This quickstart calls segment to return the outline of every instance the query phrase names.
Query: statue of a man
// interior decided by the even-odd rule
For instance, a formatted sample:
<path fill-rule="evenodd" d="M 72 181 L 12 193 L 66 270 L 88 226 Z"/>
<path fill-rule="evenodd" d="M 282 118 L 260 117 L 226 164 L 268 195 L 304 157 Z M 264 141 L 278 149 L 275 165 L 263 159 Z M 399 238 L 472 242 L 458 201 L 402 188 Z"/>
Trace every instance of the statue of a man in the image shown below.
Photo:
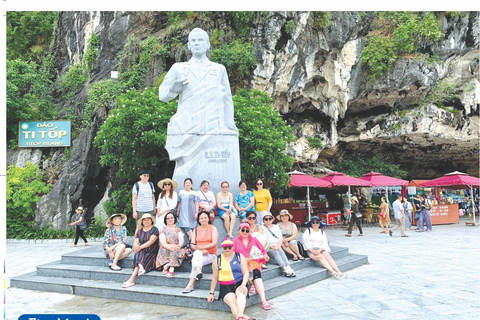
<path fill-rule="evenodd" d="M 176 161 L 174 178 L 180 179 L 194 176 L 193 171 L 197 170 L 205 170 L 200 161 L 207 159 L 207 163 L 212 164 L 226 162 L 231 163 L 230 157 L 238 157 L 238 130 L 235 126 L 232 97 L 226 69 L 223 65 L 212 62 L 207 58 L 206 54 L 210 47 L 208 34 L 200 28 L 195 28 L 190 33 L 188 39 L 188 47 L 192 54 L 191 58 L 188 62 L 175 63 L 168 72 L 159 90 L 159 100 L 167 102 L 179 95 L 177 112 L 168 123 L 166 148 L 172 161 Z M 239 159 L 234 161 L 233 168 L 228 168 L 224 170 L 238 172 L 230 183 L 236 185 L 240 178 Z M 219 141 L 229 141 L 228 150 L 222 147 Z M 223 169 L 216 168 L 218 176 L 222 174 Z M 210 180 L 210 185 L 216 190 L 215 182 Z M 214 179 L 206 176 L 198 179 Z M 201 182 L 194 180 L 194 184 Z"/>

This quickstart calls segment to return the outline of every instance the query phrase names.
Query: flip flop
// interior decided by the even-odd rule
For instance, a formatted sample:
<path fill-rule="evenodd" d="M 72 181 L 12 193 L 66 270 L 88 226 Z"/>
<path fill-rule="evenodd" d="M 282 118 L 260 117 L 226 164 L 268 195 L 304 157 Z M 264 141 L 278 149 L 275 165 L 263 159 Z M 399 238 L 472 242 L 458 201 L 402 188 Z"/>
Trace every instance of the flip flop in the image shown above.
<path fill-rule="evenodd" d="M 118 271 L 122 270 L 122 268 L 118 266 L 112 267 L 114 266 L 110 266 L 110 269 L 114 271 Z"/>
<path fill-rule="evenodd" d="M 122 284 L 122 288 L 127 288 L 131 287 L 135 285 L 136 284 L 128 281 Z"/>
<path fill-rule="evenodd" d="M 304 260 L 306 259 L 302 256 L 300 256 L 299 258 L 300 260 Z"/>
<path fill-rule="evenodd" d="M 182 292 L 182 293 L 186 294 L 191 292 L 195 289 L 194 288 L 193 286 L 188 286 L 184 288 Z"/>
<path fill-rule="evenodd" d="M 298 261 L 298 257 L 296 256 L 294 256 L 292 260 L 294 261 Z"/>
<path fill-rule="evenodd" d="M 146 273 L 145 269 L 142 269 L 138 271 L 138 276 L 140 276 Z"/>
<path fill-rule="evenodd" d="M 269 310 L 271 309 L 271 305 L 267 302 L 269 301 L 266 301 L 262 303 L 261 306 L 264 310 Z"/>

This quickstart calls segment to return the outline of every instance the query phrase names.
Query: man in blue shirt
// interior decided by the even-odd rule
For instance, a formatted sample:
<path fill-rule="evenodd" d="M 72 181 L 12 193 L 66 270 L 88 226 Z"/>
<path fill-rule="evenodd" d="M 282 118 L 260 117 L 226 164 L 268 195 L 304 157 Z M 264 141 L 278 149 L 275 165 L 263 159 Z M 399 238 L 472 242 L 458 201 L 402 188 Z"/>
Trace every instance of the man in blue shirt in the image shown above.
<path fill-rule="evenodd" d="M 400 226 L 401 230 L 401 236 L 404 237 L 408 237 L 405 233 L 405 223 L 406 217 L 404 212 L 404 208 L 401 201 L 402 200 L 402 196 L 403 195 L 399 194 L 397 196 L 397 200 L 392 204 L 394 214 L 396 221 L 396 226 L 389 230 L 389 235 L 392 236 L 393 232 L 397 230 Z"/>

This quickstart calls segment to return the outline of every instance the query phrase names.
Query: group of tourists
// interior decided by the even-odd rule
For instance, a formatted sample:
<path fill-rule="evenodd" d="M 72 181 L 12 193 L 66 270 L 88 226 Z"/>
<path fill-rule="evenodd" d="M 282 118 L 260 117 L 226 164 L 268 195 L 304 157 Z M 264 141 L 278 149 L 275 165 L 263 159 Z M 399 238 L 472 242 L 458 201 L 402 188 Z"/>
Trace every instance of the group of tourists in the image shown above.
<path fill-rule="evenodd" d="M 293 261 L 306 259 L 300 252 L 297 239 L 298 233 L 297 226 L 291 221 L 292 215 L 286 210 L 282 210 L 276 218 L 281 222 L 274 224 L 274 218 L 271 212 L 272 199 L 268 190 L 263 187 L 264 183 L 262 179 L 257 179 L 254 192 L 248 190 L 247 182 L 243 180 L 239 182 L 240 192 L 234 196 L 228 191 L 229 186 L 228 182 L 221 182 L 222 191 L 215 196 L 209 189 L 208 181 L 201 182 L 199 191 L 192 191 L 192 180 L 188 178 L 184 180 L 184 189 L 177 194 L 174 190 L 179 186 L 171 179 L 163 179 L 157 184 L 162 190 L 155 206 L 153 185 L 149 181 L 149 172 L 141 172 L 141 180 L 134 185 L 132 191 L 133 218 L 138 217 L 133 247 L 126 243 L 127 229 L 123 226 L 128 218 L 123 213 L 113 214 L 106 222 L 107 229 L 103 241 L 104 254 L 109 261 L 109 267 L 114 271 L 119 271 L 118 261 L 124 259 L 133 251 L 134 257 L 132 265 L 133 270 L 129 279 L 122 284 L 122 288 L 134 287 L 136 278 L 154 270 L 160 271 L 167 277 L 173 277 L 175 268 L 180 266 L 189 253 L 191 253 L 191 270 L 188 283 L 182 292 L 186 295 L 195 289 L 195 282 L 203 278 L 202 267 L 211 263 L 213 273 L 210 294 L 206 301 L 212 302 L 217 281 L 220 286 L 218 299 L 224 301 L 231 309 L 233 315 L 238 319 L 251 319 L 244 314 L 247 295 L 255 293 L 259 295 L 263 309 L 268 310 L 272 307 L 266 299 L 261 270 L 268 268 L 267 261 L 274 259 L 286 277 L 296 277 L 295 271 L 291 267 L 286 254 L 291 255 Z M 317 261 L 339 279 L 347 277 L 339 269 L 329 253 L 330 249 L 325 233 L 320 227 L 320 219 L 315 215 L 308 223 L 308 228 L 302 239 L 304 250 L 312 260 Z M 215 209 L 224 221 L 227 236 L 221 243 L 222 253 L 217 253 L 219 238 L 218 231 L 212 221 Z M 242 219 L 236 237 L 234 233 L 237 216 Z"/>

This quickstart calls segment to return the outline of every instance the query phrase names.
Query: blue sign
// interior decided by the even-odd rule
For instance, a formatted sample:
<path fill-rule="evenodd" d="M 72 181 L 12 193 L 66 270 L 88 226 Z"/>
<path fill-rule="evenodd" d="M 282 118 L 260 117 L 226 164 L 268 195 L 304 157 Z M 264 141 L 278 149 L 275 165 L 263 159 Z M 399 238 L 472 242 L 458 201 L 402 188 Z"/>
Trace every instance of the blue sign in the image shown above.
<path fill-rule="evenodd" d="M 71 121 L 19 121 L 19 140 L 18 147 L 28 148 L 49 147 L 67 147 L 71 146 Z"/>
<path fill-rule="evenodd" d="M 25 314 L 20 316 L 18 320 L 101 320 L 99 316 L 92 314 Z"/>

